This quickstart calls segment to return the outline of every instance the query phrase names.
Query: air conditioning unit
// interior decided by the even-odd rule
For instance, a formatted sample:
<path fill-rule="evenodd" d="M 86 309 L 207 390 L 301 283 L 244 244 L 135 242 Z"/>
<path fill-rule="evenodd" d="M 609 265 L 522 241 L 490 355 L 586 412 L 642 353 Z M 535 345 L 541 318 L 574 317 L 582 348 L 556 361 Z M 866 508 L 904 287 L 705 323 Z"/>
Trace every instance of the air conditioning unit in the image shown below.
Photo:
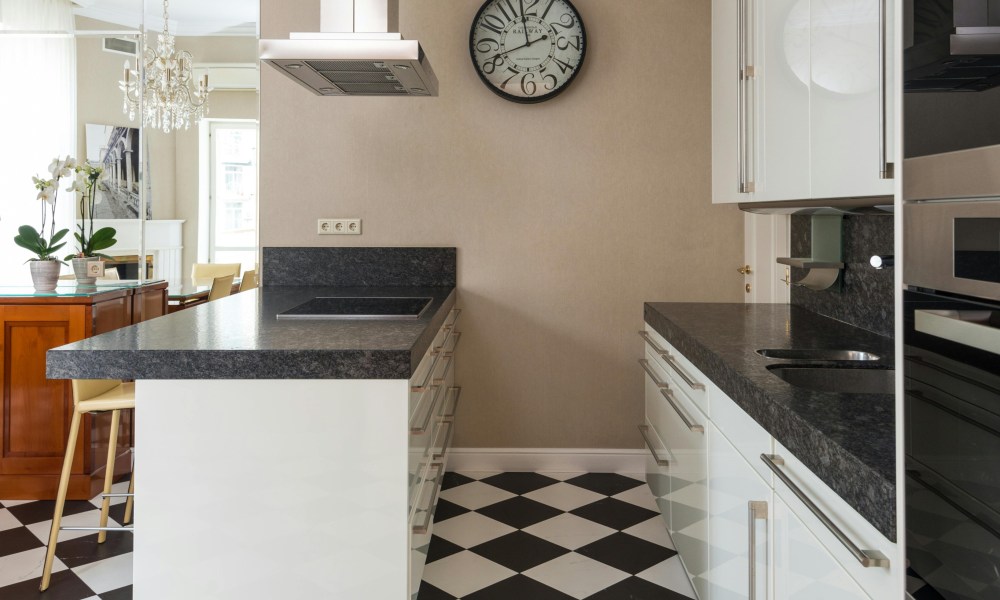
<path fill-rule="evenodd" d="M 208 75 L 209 90 L 259 90 L 259 69 L 257 63 L 194 63 L 193 69 L 196 82 L 204 75 Z"/>
<path fill-rule="evenodd" d="M 125 55 L 131 57 L 135 57 L 138 50 L 138 41 L 134 39 L 115 37 L 105 37 L 103 40 L 103 51 Z"/>

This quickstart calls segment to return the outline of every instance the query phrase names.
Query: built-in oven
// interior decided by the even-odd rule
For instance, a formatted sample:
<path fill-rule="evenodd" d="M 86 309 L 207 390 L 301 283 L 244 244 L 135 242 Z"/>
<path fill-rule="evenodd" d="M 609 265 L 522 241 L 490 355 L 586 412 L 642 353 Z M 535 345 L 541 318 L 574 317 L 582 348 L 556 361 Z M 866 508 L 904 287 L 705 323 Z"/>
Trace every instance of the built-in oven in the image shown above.
<path fill-rule="evenodd" d="M 906 548 L 910 567 L 947 600 L 995 600 L 1000 598 L 1000 202 L 995 201 L 912 203 L 905 208 L 905 239 L 906 249 L 904 313 Z"/>

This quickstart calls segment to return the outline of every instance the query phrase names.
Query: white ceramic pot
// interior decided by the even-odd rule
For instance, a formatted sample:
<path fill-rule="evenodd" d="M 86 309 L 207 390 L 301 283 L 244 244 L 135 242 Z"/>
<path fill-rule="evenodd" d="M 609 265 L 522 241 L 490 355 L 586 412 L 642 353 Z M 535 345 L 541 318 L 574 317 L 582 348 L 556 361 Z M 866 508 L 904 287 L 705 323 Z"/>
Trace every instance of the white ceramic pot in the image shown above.
<path fill-rule="evenodd" d="M 35 290 L 39 292 L 50 292 L 55 290 L 59 275 L 61 262 L 54 260 L 31 260 L 29 264 L 32 279 Z"/>
<path fill-rule="evenodd" d="M 96 277 L 89 277 L 87 273 L 87 263 L 96 259 L 88 257 L 76 257 L 71 260 L 76 280 L 79 285 L 94 285 L 96 281 Z"/>

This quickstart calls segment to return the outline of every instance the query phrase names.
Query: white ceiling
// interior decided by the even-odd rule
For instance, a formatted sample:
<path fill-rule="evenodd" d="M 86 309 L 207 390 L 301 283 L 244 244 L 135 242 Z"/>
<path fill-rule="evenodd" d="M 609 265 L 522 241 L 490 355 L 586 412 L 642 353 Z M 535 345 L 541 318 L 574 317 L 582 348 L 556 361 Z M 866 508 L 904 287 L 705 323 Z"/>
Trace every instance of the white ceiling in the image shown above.
<path fill-rule="evenodd" d="M 208 35 L 243 35 L 256 36 L 258 32 L 258 0 L 169 0 L 169 16 L 171 33 L 181 36 Z M 75 14 L 135 29 L 139 29 L 145 4 L 145 29 L 152 31 L 162 30 L 163 22 L 162 16 L 163 10 L 162 0 L 73 0 Z"/>

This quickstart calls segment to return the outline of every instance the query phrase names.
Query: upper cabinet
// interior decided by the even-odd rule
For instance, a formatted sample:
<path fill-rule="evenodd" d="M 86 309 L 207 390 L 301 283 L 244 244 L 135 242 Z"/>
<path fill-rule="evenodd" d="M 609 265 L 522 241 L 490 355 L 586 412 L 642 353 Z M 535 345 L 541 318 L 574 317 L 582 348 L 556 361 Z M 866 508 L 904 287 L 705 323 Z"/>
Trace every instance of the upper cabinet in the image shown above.
<path fill-rule="evenodd" d="M 891 45 L 891 2 L 884 0 L 712 0 L 712 99 L 713 203 L 724 203 L 892 195 L 893 129 L 891 70 L 887 62 Z"/>

